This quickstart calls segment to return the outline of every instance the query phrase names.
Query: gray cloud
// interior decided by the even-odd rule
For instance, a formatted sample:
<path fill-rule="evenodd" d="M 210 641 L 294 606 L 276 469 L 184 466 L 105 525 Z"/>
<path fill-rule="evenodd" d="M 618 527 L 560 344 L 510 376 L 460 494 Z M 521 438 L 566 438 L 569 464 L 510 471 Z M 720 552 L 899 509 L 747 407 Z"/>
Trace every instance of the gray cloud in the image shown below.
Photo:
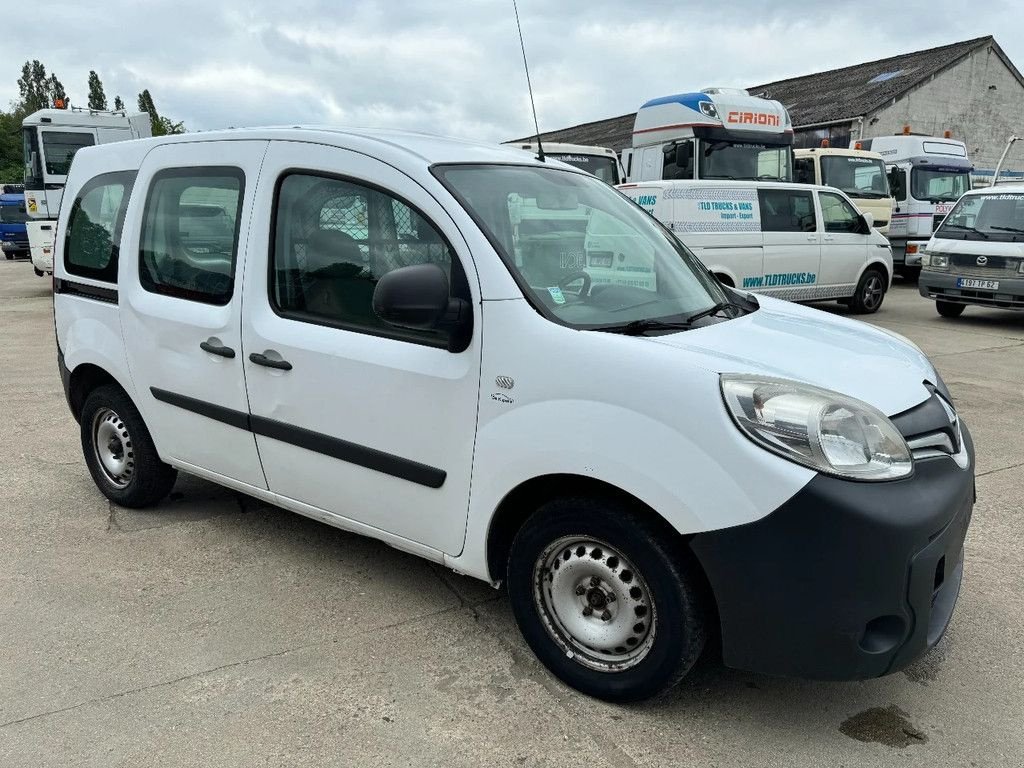
<path fill-rule="evenodd" d="M 38 57 L 61 78 L 76 103 L 85 103 L 88 70 L 98 70 L 111 100 L 118 93 L 132 106 L 139 89 L 149 87 L 160 111 L 198 130 L 244 125 L 314 123 L 406 127 L 494 141 L 530 133 L 532 126 L 510 0 L 396 2 L 233 0 L 103 0 L 50 0 L 43 19 L 24 1 L 6 9 L 0 69 L 0 104 L 14 99 L 21 61 Z M 1024 63 L 1021 23 L 1009 2 L 990 2 L 965 17 L 931 2 L 841 4 L 830 12 L 812 14 L 813 5 L 788 0 L 703 3 L 521 0 L 520 9 L 543 130 L 632 111 L 647 98 L 711 85 L 740 86 L 851 64 L 994 32 L 1010 57 Z"/>

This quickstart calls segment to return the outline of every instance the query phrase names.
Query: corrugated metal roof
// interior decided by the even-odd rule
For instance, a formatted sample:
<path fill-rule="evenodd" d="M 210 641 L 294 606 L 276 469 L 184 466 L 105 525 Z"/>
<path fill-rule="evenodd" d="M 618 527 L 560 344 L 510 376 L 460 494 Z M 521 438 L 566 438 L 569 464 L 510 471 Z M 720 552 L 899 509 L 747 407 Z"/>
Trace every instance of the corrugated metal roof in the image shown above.
<path fill-rule="evenodd" d="M 870 113 L 978 49 L 991 44 L 1019 79 L 1020 75 L 998 47 L 991 35 L 851 66 L 773 82 L 748 88 L 751 94 L 779 100 L 787 107 L 795 128 L 865 115 Z M 631 136 L 635 113 L 582 124 L 542 134 L 542 140 L 610 147 L 618 151 L 631 145 Z M 533 137 L 516 140 L 531 141 Z"/>

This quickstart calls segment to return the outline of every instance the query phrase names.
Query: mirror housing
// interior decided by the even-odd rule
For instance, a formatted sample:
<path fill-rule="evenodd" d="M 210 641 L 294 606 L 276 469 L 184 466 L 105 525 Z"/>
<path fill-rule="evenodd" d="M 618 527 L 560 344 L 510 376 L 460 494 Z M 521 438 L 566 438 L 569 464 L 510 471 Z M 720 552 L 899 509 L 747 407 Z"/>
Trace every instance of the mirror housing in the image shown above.
<path fill-rule="evenodd" d="M 685 141 L 676 146 L 675 159 L 676 166 L 680 168 L 691 168 L 693 157 L 693 143 L 689 141 Z"/>
<path fill-rule="evenodd" d="M 861 213 L 862 218 L 867 227 L 867 233 L 870 233 L 873 227 L 874 223 L 874 218 L 872 213 L 868 212 Z"/>
<path fill-rule="evenodd" d="M 448 278 L 443 269 L 435 263 L 425 263 L 398 268 L 387 273 L 377 282 L 372 299 L 373 312 L 384 322 L 395 327 L 416 330 L 436 330 L 449 332 L 448 350 L 458 353 L 467 347 L 471 338 L 472 316 L 470 304 L 463 299 L 451 297 Z"/>

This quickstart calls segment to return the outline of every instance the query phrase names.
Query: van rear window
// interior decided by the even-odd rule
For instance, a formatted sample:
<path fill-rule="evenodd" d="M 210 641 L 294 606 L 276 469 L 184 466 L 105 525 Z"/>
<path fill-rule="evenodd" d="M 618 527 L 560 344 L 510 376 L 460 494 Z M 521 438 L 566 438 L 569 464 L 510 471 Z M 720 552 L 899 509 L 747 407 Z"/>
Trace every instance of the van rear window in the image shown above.
<path fill-rule="evenodd" d="M 74 201 L 69 217 L 64 250 L 64 267 L 69 274 L 116 283 L 119 243 L 125 210 L 135 178 L 135 172 L 118 172 L 99 176 L 89 181 L 79 192 Z"/>

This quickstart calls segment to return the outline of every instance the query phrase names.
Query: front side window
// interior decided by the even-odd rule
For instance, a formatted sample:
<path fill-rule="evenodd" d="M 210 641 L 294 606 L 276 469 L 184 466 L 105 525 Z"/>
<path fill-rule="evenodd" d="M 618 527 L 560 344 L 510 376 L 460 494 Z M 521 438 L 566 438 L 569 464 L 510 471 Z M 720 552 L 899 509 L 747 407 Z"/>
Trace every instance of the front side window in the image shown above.
<path fill-rule="evenodd" d="M 911 171 L 911 196 L 918 200 L 933 202 L 952 202 L 958 200 L 970 187 L 969 171 L 965 170 L 959 171 L 925 168 L 916 165 Z"/>
<path fill-rule="evenodd" d="M 66 271 L 70 274 L 112 282 L 117 281 L 118 243 L 125 210 L 135 176 L 134 172 L 104 174 L 92 180 L 84 186 L 75 199 L 68 220 L 68 228 L 65 238 L 64 261 Z"/>
<path fill-rule="evenodd" d="M 140 282 L 147 291 L 199 302 L 221 305 L 229 303 L 233 290 L 233 282 L 244 188 L 244 175 L 241 169 L 230 167 L 171 169 L 158 172 L 151 183 L 144 210 L 139 265 Z"/>
<path fill-rule="evenodd" d="M 435 167 L 434 173 L 460 201 L 488 237 L 528 299 L 548 319 L 578 329 L 632 331 L 632 321 L 681 322 L 728 299 L 722 288 L 682 243 L 644 211 L 611 188 L 593 178 L 549 168 L 530 166 L 455 165 Z"/>
<path fill-rule="evenodd" d="M 798 158 L 793 160 L 794 174 L 794 179 L 797 183 L 812 184 L 816 183 L 814 168 L 814 158 Z"/>
<path fill-rule="evenodd" d="M 46 174 L 62 176 L 67 175 L 70 169 L 73 158 L 79 149 L 96 144 L 94 136 L 90 133 L 63 131 L 41 130 L 42 144 Z"/>
<path fill-rule="evenodd" d="M 755 143 L 737 143 L 726 141 L 701 140 L 700 145 L 698 170 L 700 179 L 722 179 L 791 181 L 792 151 L 791 146 Z"/>
<path fill-rule="evenodd" d="M 762 189 L 758 191 L 762 232 L 815 232 L 817 227 L 812 193 L 792 190 Z"/>
<path fill-rule="evenodd" d="M 42 189 L 44 185 L 41 156 L 39 149 L 38 132 L 35 127 L 23 127 L 23 161 L 25 170 L 24 179 L 26 189 Z"/>
<path fill-rule="evenodd" d="M 820 199 L 825 232 L 848 233 L 859 233 L 862 229 L 861 217 L 854 207 L 842 197 L 831 193 L 821 192 Z"/>
<path fill-rule="evenodd" d="M 426 263 L 437 263 L 448 276 L 453 295 L 468 299 L 468 284 L 446 240 L 434 226 L 413 207 L 387 192 L 351 181 L 313 174 L 291 173 L 280 182 L 277 195 L 273 254 L 271 259 L 270 300 L 277 313 L 303 321 L 435 345 L 442 345 L 447 338 L 443 330 L 400 330 L 383 322 L 373 311 L 372 297 L 379 278 L 400 267 Z"/>
<path fill-rule="evenodd" d="M 944 220 L 935 235 L 942 238 L 974 240 L 996 240 L 1014 242 L 1024 241 L 1024 194 L 1012 193 L 993 193 L 966 196 L 962 198 Z"/>
<path fill-rule="evenodd" d="M 884 163 L 881 159 L 853 156 L 822 155 L 820 159 L 822 170 L 823 184 L 837 188 L 849 195 L 855 197 L 880 199 L 890 196 Z"/>

